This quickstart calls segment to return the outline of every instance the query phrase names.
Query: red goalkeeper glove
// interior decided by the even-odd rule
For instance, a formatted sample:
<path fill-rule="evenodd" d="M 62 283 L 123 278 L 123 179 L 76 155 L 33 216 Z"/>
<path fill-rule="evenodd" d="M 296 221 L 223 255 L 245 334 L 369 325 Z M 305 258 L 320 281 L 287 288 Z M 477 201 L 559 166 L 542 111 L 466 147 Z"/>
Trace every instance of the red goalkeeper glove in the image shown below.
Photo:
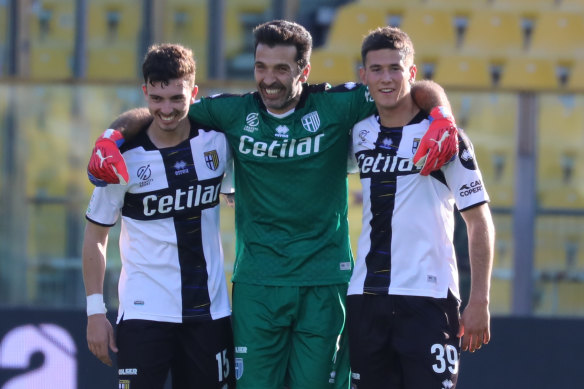
<path fill-rule="evenodd" d="M 89 179 L 95 186 L 105 186 L 108 184 L 119 184 L 126 185 L 130 179 L 124 159 L 119 150 L 124 141 L 122 134 L 118 130 L 108 129 L 98 138 L 96 142 L 90 158 L 87 170 Z"/>
<path fill-rule="evenodd" d="M 454 118 L 447 110 L 442 107 L 434 107 L 429 115 L 430 125 L 426 133 L 421 140 L 413 160 L 416 166 L 421 169 L 420 174 L 425 176 L 430 174 L 433 171 L 438 170 L 458 153 L 458 133 Z"/>

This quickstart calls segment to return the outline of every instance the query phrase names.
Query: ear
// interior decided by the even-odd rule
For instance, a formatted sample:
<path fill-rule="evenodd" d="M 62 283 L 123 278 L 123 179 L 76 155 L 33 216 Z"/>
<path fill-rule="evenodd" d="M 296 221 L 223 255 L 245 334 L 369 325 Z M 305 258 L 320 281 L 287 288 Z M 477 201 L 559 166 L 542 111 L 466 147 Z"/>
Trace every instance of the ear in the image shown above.
<path fill-rule="evenodd" d="M 415 64 L 412 64 L 412 65 L 409 70 L 410 72 L 410 76 L 409 81 L 410 85 L 414 83 L 415 81 L 416 76 L 417 72 L 417 68 Z"/>
<path fill-rule="evenodd" d="M 145 99 L 146 98 L 148 97 L 148 93 L 146 84 L 142 84 L 142 88 Z"/>
<path fill-rule="evenodd" d="M 359 73 L 360 79 L 362 84 L 366 85 L 366 72 L 364 67 L 362 66 L 360 66 L 359 69 Z"/>
<path fill-rule="evenodd" d="M 198 92 L 198 87 L 199 86 L 195 85 L 194 86 L 191 93 L 190 104 L 194 104 L 196 100 L 196 96 Z"/>
<path fill-rule="evenodd" d="M 308 63 L 304 68 L 302 71 L 302 73 L 299 80 L 304 83 L 305 82 L 308 80 L 309 75 L 311 67 L 310 63 Z"/>

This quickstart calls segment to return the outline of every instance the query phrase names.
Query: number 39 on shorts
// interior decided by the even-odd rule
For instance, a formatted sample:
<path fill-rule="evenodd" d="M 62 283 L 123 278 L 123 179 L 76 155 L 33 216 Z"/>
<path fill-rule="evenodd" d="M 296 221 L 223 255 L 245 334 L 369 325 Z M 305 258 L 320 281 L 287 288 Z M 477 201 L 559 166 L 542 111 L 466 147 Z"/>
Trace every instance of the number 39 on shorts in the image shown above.
<path fill-rule="evenodd" d="M 458 353 L 456 348 L 452 345 L 435 344 L 431 346 L 431 354 L 435 356 L 437 363 L 432 365 L 432 367 L 435 372 L 440 374 L 445 372 L 447 367 L 451 374 L 457 374 L 458 370 Z"/>

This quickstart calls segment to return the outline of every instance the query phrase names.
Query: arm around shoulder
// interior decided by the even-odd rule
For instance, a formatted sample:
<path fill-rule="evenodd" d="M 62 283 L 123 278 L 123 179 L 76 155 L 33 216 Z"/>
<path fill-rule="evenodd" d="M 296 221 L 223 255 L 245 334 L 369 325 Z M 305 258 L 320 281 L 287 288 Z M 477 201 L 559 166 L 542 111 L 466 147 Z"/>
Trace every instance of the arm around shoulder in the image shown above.
<path fill-rule="evenodd" d="M 135 108 L 121 114 L 111 123 L 109 128 L 120 131 L 125 140 L 130 139 L 137 135 L 140 131 L 151 123 L 153 118 L 148 109 L 146 108 Z"/>
<path fill-rule="evenodd" d="M 436 82 L 429 80 L 421 80 L 414 83 L 411 88 L 411 94 L 414 101 L 423 111 L 430 112 L 435 107 L 440 106 L 444 107 L 451 113 L 451 105 L 443 88 Z"/>

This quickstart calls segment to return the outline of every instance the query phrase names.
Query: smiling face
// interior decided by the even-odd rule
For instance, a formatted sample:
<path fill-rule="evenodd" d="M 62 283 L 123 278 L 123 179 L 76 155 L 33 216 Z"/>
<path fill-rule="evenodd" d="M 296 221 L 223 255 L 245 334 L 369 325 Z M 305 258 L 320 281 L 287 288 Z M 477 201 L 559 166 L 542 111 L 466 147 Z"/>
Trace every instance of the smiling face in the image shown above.
<path fill-rule="evenodd" d="M 187 77 L 176 79 L 172 79 L 167 82 L 149 82 L 143 85 L 143 90 L 148 106 L 149 111 L 154 118 L 154 124 L 156 128 L 165 132 L 172 132 L 187 129 L 190 127 L 186 119 L 189 109 L 189 105 L 193 103 L 198 90 L 193 81 Z"/>
<path fill-rule="evenodd" d="M 379 111 L 386 110 L 393 110 L 411 102 L 410 91 L 417 72 L 416 66 L 408 60 L 405 61 L 400 51 L 392 49 L 381 49 L 368 51 L 364 60 L 364 66 L 360 70 L 360 76 L 363 83 L 367 85 Z"/>
<path fill-rule="evenodd" d="M 310 69 L 309 63 L 301 70 L 295 60 L 297 52 L 296 46 L 290 45 L 276 45 L 272 47 L 261 43 L 256 47 L 254 73 L 257 89 L 261 97 L 264 104 L 270 112 L 277 114 L 281 114 L 286 112 L 295 107 L 299 100 L 302 90 L 302 83 L 306 82 Z"/>

